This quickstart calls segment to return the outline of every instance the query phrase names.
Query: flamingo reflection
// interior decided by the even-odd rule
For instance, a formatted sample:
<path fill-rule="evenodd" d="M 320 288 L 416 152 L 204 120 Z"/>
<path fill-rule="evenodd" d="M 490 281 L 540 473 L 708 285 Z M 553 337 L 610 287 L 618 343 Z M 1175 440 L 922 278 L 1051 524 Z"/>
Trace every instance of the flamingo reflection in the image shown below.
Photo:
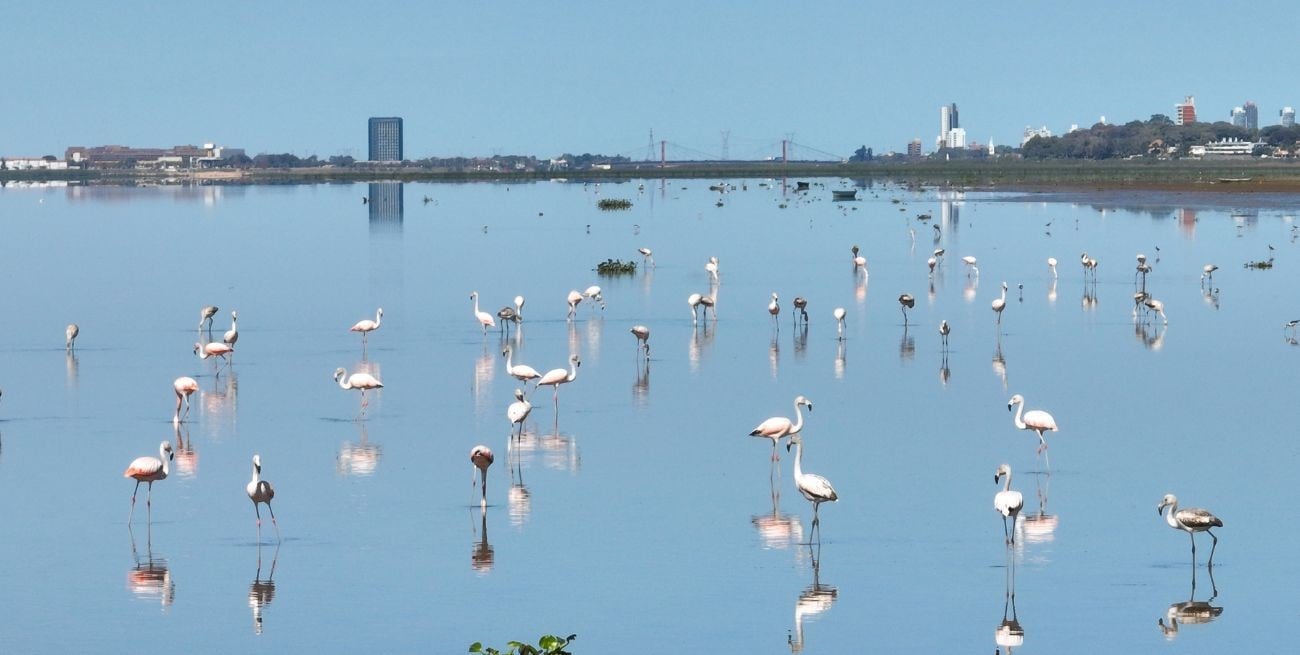
<path fill-rule="evenodd" d="M 1025 632 L 1018 619 L 1015 602 L 1015 555 L 1008 549 L 1004 581 L 1004 606 L 1002 620 L 995 631 L 995 640 L 999 654 L 1003 648 L 1008 655 L 1013 655 L 1013 649 L 1022 646 L 1024 642 Z"/>
<path fill-rule="evenodd" d="M 513 444 L 508 443 L 507 454 L 507 465 L 511 478 L 507 499 L 508 509 L 511 525 L 517 528 L 522 526 L 527 520 L 531 512 L 531 493 L 523 482 L 522 471 L 521 453 L 518 447 L 525 440 L 522 434 L 519 441 Z M 526 436 L 531 448 L 535 448 L 536 436 L 530 433 Z"/>
<path fill-rule="evenodd" d="M 494 549 L 488 540 L 487 525 L 487 514 L 485 510 L 480 512 L 480 519 L 479 530 L 480 538 L 474 541 L 471 557 L 471 568 L 481 576 L 490 572 L 494 565 Z"/>
<path fill-rule="evenodd" d="M 905 362 L 914 358 L 916 349 L 914 337 L 910 336 L 907 325 L 905 325 L 899 346 L 899 353 L 900 361 Z"/>
<path fill-rule="evenodd" d="M 992 359 L 992 369 L 995 375 L 1000 379 L 1004 392 L 1008 390 L 1007 373 L 1006 361 L 1003 353 L 1000 338 L 996 342 L 995 352 Z"/>
<path fill-rule="evenodd" d="M 1176 638 L 1180 625 L 1196 625 L 1210 623 L 1219 617 L 1223 612 L 1224 607 L 1211 605 L 1218 595 L 1212 567 L 1208 569 L 1212 590 L 1211 596 L 1206 601 L 1195 601 L 1197 569 L 1193 563 L 1191 582 L 1191 590 L 1188 601 L 1171 604 L 1168 608 L 1164 617 L 1158 619 L 1157 623 L 1166 639 L 1171 641 Z"/>
<path fill-rule="evenodd" d="M 846 343 L 842 340 L 837 340 L 837 346 L 836 355 L 834 363 L 834 374 L 836 379 L 843 379 L 846 366 Z"/>
<path fill-rule="evenodd" d="M 254 580 L 250 583 L 248 595 L 248 604 L 251 610 L 254 623 L 254 631 L 256 635 L 261 635 L 263 631 L 263 608 L 271 604 L 274 600 L 276 589 L 276 584 L 273 579 L 278 560 L 279 544 L 277 543 L 270 566 L 267 578 L 261 579 L 261 573 L 263 564 L 262 555 L 262 546 L 259 539 L 257 550 L 257 567 Z"/>
<path fill-rule="evenodd" d="M 339 474 L 347 476 L 368 477 L 374 474 L 382 455 L 382 446 L 368 442 L 368 430 L 364 422 L 357 421 L 360 434 L 360 439 L 357 443 L 343 442 L 336 460 L 336 470 Z"/>
<path fill-rule="evenodd" d="M 647 404 L 650 385 L 650 368 L 648 360 L 644 365 L 638 364 L 635 380 L 632 389 L 633 399 L 637 407 L 644 408 Z"/>
<path fill-rule="evenodd" d="M 771 511 L 751 516 L 751 522 L 757 531 L 763 548 L 768 549 L 784 549 L 802 541 L 802 524 L 798 516 L 791 514 L 782 514 L 779 510 L 780 493 L 775 474 L 770 474 L 770 487 Z"/>
<path fill-rule="evenodd" d="M 173 604 L 175 586 L 165 557 L 153 555 L 151 541 L 151 526 L 147 526 L 146 541 L 146 554 L 143 559 L 139 556 L 133 531 L 129 523 L 128 528 L 131 539 L 134 567 L 127 572 L 127 589 L 139 600 L 159 600 L 165 612 Z"/>
<path fill-rule="evenodd" d="M 1054 533 L 1059 525 L 1059 517 L 1047 513 L 1048 496 L 1050 488 L 1051 475 L 1050 471 L 1038 472 L 1035 476 L 1038 507 L 1035 512 L 1027 516 L 1023 516 L 1019 526 L 1022 532 L 1021 537 L 1016 543 L 1042 544 L 1054 541 Z"/>
<path fill-rule="evenodd" d="M 176 444 L 174 455 L 179 476 L 188 479 L 193 478 L 197 475 L 198 455 L 190 438 L 188 425 L 181 423 L 173 424 L 174 430 L 174 437 Z"/>
<path fill-rule="evenodd" d="M 67 349 L 65 352 L 65 365 L 67 386 L 74 389 L 77 385 L 79 373 L 79 363 L 75 349 Z"/>
<path fill-rule="evenodd" d="M 834 586 L 821 583 L 819 578 L 820 564 L 820 546 L 808 545 L 813 571 L 813 583 L 801 592 L 795 606 L 795 632 L 786 638 L 792 653 L 800 653 L 805 646 L 804 631 L 804 621 L 809 620 L 817 620 L 818 616 L 831 609 L 838 596 L 838 589 Z"/>

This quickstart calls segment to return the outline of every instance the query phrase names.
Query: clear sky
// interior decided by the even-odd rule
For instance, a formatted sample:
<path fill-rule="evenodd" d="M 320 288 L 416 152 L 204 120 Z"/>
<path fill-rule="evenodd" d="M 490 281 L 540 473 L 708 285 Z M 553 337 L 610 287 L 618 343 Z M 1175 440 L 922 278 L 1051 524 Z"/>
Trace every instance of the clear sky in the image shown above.
<path fill-rule="evenodd" d="M 1170 113 L 1184 95 L 1194 94 L 1201 120 L 1226 120 L 1232 106 L 1255 100 L 1262 125 L 1275 124 L 1281 105 L 1299 106 L 1290 2 L 1159 2 L 788 2 L 362 2 L 303 1 L 13 3 L 5 7 L 0 27 L 0 156 L 59 155 L 70 145 L 166 146 L 211 141 L 257 152 L 365 156 L 368 116 L 403 116 L 407 157 L 502 154 L 557 155 L 566 151 L 645 156 L 650 134 L 702 154 L 718 156 L 727 129 L 731 159 L 777 155 L 782 137 L 841 156 L 866 143 L 878 152 L 903 149 L 912 137 L 933 148 L 942 103 L 956 102 L 969 139 L 1015 145 L 1028 124 L 1063 132 L 1072 123 L 1089 126 L 1104 114 L 1111 123 Z"/>

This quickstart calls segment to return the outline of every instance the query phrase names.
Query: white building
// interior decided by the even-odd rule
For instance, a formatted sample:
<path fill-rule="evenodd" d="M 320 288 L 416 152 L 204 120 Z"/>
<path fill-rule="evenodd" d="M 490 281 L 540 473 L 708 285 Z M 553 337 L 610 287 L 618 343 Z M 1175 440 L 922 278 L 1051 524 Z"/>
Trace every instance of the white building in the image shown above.
<path fill-rule="evenodd" d="M 1213 158 L 1236 157 L 1250 157 L 1257 146 L 1266 145 L 1262 142 L 1255 142 L 1233 138 L 1226 138 L 1221 140 L 1202 145 L 1189 147 L 1189 152 L 1193 157 Z"/>
<path fill-rule="evenodd" d="M 1021 145 L 1024 145 L 1033 138 L 1038 137 L 1048 138 L 1053 136 L 1051 130 L 1044 126 L 1036 129 L 1029 126 L 1026 126 L 1024 130 Z"/>
<path fill-rule="evenodd" d="M 1295 110 L 1291 107 L 1288 106 L 1279 111 L 1281 126 L 1287 127 L 1291 127 L 1295 125 Z"/>
<path fill-rule="evenodd" d="M 966 147 L 966 133 L 964 128 L 953 128 L 947 131 L 944 147 L 948 148 L 959 149 Z"/>
<path fill-rule="evenodd" d="M 0 159 L 3 164 L 3 168 L 7 170 L 66 170 L 68 166 L 67 162 L 57 160 L 52 162 L 38 157 L 5 157 Z"/>

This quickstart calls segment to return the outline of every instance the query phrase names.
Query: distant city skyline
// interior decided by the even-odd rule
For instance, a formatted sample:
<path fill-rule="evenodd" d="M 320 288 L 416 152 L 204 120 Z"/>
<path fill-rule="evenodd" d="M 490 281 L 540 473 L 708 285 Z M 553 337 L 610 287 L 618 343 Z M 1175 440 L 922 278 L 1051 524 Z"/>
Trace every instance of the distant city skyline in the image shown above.
<path fill-rule="evenodd" d="M 590 152 L 644 159 L 650 130 L 673 149 L 720 156 L 725 149 L 733 160 L 779 155 L 781 139 L 846 157 L 864 143 L 878 152 L 905 152 L 913 138 L 933 144 L 935 108 L 956 102 L 969 140 L 1016 144 L 1028 124 L 1064 133 L 1072 123 L 1087 128 L 1103 114 L 1120 123 L 1171 112 L 1179 97 L 1195 95 L 1201 120 L 1230 120 L 1229 112 L 1249 98 L 1275 125 L 1284 107 L 1300 104 L 1288 61 L 1273 40 L 1220 29 L 1223 5 L 1197 1 L 1171 7 L 1103 0 L 1076 7 L 1030 4 L 975 5 L 948 0 L 913 6 L 894 3 L 831 1 L 800 11 L 835 20 L 786 20 L 790 5 L 766 0 L 744 3 L 539 3 L 367 5 L 334 1 L 266 3 L 238 0 L 217 5 L 163 4 L 128 0 L 110 5 L 22 4 L 7 8 L 0 38 L 6 45 L 6 87 L 0 101 L 0 153 L 11 156 L 58 155 L 73 144 L 154 147 L 215 142 L 267 153 L 367 158 L 368 142 L 357 126 L 372 116 L 403 116 L 405 158 Z M 123 52 L 124 42 L 142 45 L 114 60 L 112 75 L 91 64 L 99 53 Z M 1291 5 L 1268 0 L 1251 5 L 1257 15 L 1290 16 Z M 361 29 L 378 21 L 385 25 L 381 40 Z M 1196 45 L 1179 49 L 1175 66 L 1169 48 L 1180 43 Z M 944 15 L 943 30 L 930 29 L 935 15 Z M 184 48 L 166 46 L 180 34 Z"/>

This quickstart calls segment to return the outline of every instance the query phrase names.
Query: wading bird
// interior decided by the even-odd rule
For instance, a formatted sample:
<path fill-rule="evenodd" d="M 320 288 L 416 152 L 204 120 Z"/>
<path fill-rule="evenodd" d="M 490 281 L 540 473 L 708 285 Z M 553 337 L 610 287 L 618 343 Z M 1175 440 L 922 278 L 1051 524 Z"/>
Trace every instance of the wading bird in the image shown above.
<path fill-rule="evenodd" d="M 525 420 L 531 412 L 532 406 L 530 402 L 526 399 L 521 389 L 515 389 L 515 395 L 516 401 L 510 404 L 507 409 L 507 416 L 511 424 L 511 437 L 515 436 L 514 426 L 518 423 L 519 427 L 518 438 L 522 438 L 523 425 Z"/>
<path fill-rule="evenodd" d="M 75 341 L 79 333 L 79 326 L 75 323 L 67 325 L 65 332 L 65 350 L 72 350 L 75 346 Z"/>
<path fill-rule="evenodd" d="M 508 374 L 518 379 L 526 384 L 529 380 L 533 380 L 541 377 L 541 374 L 531 367 L 523 364 L 517 365 L 513 365 L 512 360 L 512 346 L 506 345 L 501 354 L 507 358 L 506 369 Z"/>
<path fill-rule="evenodd" d="M 796 323 L 801 320 L 805 323 L 807 322 L 808 314 L 806 309 L 807 305 L 807 300 L 800 296 L 798 296 L 793 299 L 792 304 L 794 311 L 792 311 L 792 318 Z"/>
<path fill-rule="evenodd" d="M 1048 266 L 1052 274 L 1053 279 L 1057 279 L 1058 276 L 1056 266 L 1057 268 L 1057 259 L 1054 257 L 1048 257 L 1047 262 Z"/>
<path fill-rule="evenodd" d="M 208 325 L 208 329 L 210 333 L 213 318 L 220 309 L 216 306 L 206 306 L 202 308 L 200 313 L 201 317 L 199 325 L 199 330 L 202 331 L 205 321 Z"/>
<path fill-rule="evenodd" d="M 171 444 L 167 441 L 162 441 L 159 448 L 159 458 L 145 456 L 134 459 L 124 472 L 124 477 L 134 478 L 136 482 L 131 501 L 131 510 L 127 524 L 131 524 L 139 483 L 144 482 L 148 483 L 147 507 L 151 516 L 151 491 L 153 482 L 165 479 L 169 473 L 169 462 L 174 458 Z"/>
<path fill-rule="evenodd" d="M 1148 310 L 1159 315 L 1162 319 L 1164 324 L 1167 325 L 1168 321 L 1164 311 L 1164 306 L 1163 302 L 1152 297 L 1148 294 L 1143 301 Z"/>
<path fill-rule="evenodd" d="M 571 290 L 567 295 L 566 301 L 568 305 L 568 311 L 567 318 L 571 319 L 575 316 L 577 307 L 583 299 L 583 295 L 576 290 Z"/>
<path fill-rule="evenodd" d="M 817 533 L 817 539 L 820 544 L 819 519 L 818 509 L 821 502 L 833 502 L 837 501 L 838 497 L 830 482 L 825 477 L 815 474 L 804 474 L 801 467 L 802 451 L 802 443 L 800 434 L 791 434 L 787 442 L 787 452 L 793 445 L 796 450 L 793 470 L 796 487 L 805 498 L 814 504 L 814 517 L 810 532 L 810 542 L 812 533 Z"/>
<path fill-rule="evenodd" d="M 995 313 L 997 317 L 997 324 L 1000 326 L 1001 315 L 1006 305 L 1006 296 L 1008 289 L 1007 283 L 1003 282 L 1001 286 L 1002 292 L 1000 298 L 992 300 L 991 308 Z"/>
<path fill-rule="evenodd" d="M 948 336 L 950 332 L 950 327 L 946 319 L 941 321 L 939 328 L 939 333 L 941 337 L 942 346 L 945 352 L 948 346 Z"/>
<path fill-rule="evenodd" d="M 714 282 L 717 282 L 719 278 L 719 259 L 715 256 L 711 256 L 705 266 L 705 269 L 709 274 Z"/>
<path fill-rule="evenodd" d="M 688 296 L 688 305 L 690 306 L 692 313 L 692 323 L 694 324 L 698 322 L 698 314 L 697 309 L 702 303 L 703 294 L 693 293 Z"/>
<path fill-rule="evenodd" d="M 576 379 L 576 370 L 581 364 L 581 360 L 577 354 L 572 354 L 569 359 L 570 365 L 569 369 L 559 368 L 552 369 L 543 375 L 537 382 L 534 391 L 542 386 L 553 386 L 553 399 L 558 419 L 558 390 L 560 385 L 572 382 Z"/>
<path fill-rule="evenodd" d="M 796 414 L 796 419 L 793 423 L 786 417 L 772 417 L 765 420 L 749 433 L 752 436 L 768 438 L 772 441 L 772 462 L 778 461 L 777 445 L 780 439 L 797 433 L 803 428 L 803 419 L 800 407 L 805 406 L 812 412 L 812 403 L 801 394 L 794 399 L 794 406 Z"/>
<path fill-rule="evenodd" d="M 1211 287 L 1213 284 L 1213 275 L 1214 271 L 1218 270 L 1218 266 L 1213 264 L 1206 264 L 1203 268 L 1201 279 L 1202 286 L 1208 283 Z"/>
<path fill-rule="evenodd" d="M 908 324 L 907 309 L 915 307 L 915 300 L 912 295 L 906 293 L 899 295 L 898 300 L 904 319 L 905 328 Z"/>
<path fill-rule="evenodd" d="M 779 330 L 779 317 L 780 307 L 777 294 L 773 292 L 768 306 L 768 310 L 773 320 L 774 327 Z"/>
<path fill-rule="evenodd" d="M 602 310 L 604 310 L 606 306 L 602 293 L 601 287 L 594 285 L 587 288 L 583 293 L 584 297 L 594 302 L 599 302 Z M 594 313 L 594 305 L 592 305 L 593 311 Z"/>
<path fill-rule="evenodd" d="M 359 332 L 363 335 L 363 347 L 367 342 L 369 333 L 380 328 L 383 314 L 383 308 L 378 308 L 376 312 L 376 316 L 374 320 L 364 319 L 354 324 L 348 331 Z"/>
<path fill-rule="evenodd" d="M 474 467 L 478 470 L 481 480 L 481 496 L 480 507 L 486 509 L 486 478 L 488 469 L 494 460 L 494 456 L 490 448 L 480 444 L 472 448 L 470 452 L 470 459 Z"/>
<path fill-rule="evenodd" d="M 859 255 L 859 247 L 854 244 L 851 248 L 853 262 L 855 271 L 859 269 L 866 271 L 867 262 L 865 257 Z"/>
<path fill-rule="evenodd" d="M 638 252 L 642 254 L 644 262 L 647 266 L 654 267 L 655 265 L 652 250 L 648 248 L 642 247 L 638 248 Z"/>
<path fill-rule="evenodd" d="M 252 479 L 246 486 L 246 494 L 254 505 L 257 526 L 260 540 L 260 528 L 261 524 L 259 503 L 266 504 L 277 536 L 277 541 L 280 541 L 280 533 L 271 503 L 275 495 L 275 491 L 269 482 L 261 479 L 261 468 L 260 455 L 255 454 L 252 459 Z"/>
<path fill-rule="evenodd" d="M 234 348 L 224 343 L 210 342 L 206 344 L 195 343 L 193 348 L 194 352 L 202 361 L 212 357 L 218 357 L 224 359 L 227 366 L 230 362 L 230 355 L 234 352 Z"/>
<path fill-rule="evenodd" d="M 496 326 L 495 320 L 489 313 L 481 311 L 479 307 L 477 291 L 473 291 L 470 295 L 470 299 L 474 301 L 473 311 L 477 321 L 479 322 L 485 335 L 488 328 Z"/>
<path fill-rule="evenodd" d="M 643 325 L 634 325 L 629 331 L 634 335 L 638 342 L 638 349 L 644 350 L 646 359 L 649 359 L 649 352 L 648 339 L 650 335 L 650 329 Z"/>
<path fill-rule="evenodd" d="M 188 416 L 190 409 L 190 397 L 199 387 L 198 382 L 193 378 L 186 376 L 175 378 L 173 386 L 176 397 L 176 407 L 173 419 L 173 423 L 178 423 Z M 181 410 L 182 402 L 184 403 L 185 409 L 183 416 Z"/>
<path fill-rule="evenodd" d="M 1014 424 L 1018 429 L 1034 431 L 1040 440 L 1040 445 L 1038 452 L 1044 451 L 1047 447 L 1043 432 L 1059 430 L 1053 417 L 1045 411 L 1039 410 L 1024 411 L 1024 397 L 1020 394 L 1015 394 L 1008 402 L 1008 411 L 1016 407 L 1016 413 L 1014 419 Z"/>
<path fill-rule="evenodd" d="M 1015 522 L 1024 505 L 1024 500 L 1021 492 L 1010 489 L 1011 481 L 1011 467 L 1005 463 L 999 466 L 995 474 L 995 483 L 1003 482 L 1003 489 L 996 494 L 994 500 L 994 509 L 1003 516 L 1004 524 L 1004 535 L 1007 545 L 1014 544 Z M 1011 523 L 1008 529 L 1007 518 L 1011 519 Z M 1005 481 L 1001 480 L 1005 476 Z"/>
<path fill-rule="evenodd" d="M 237 326 L 237 311 L 232 310 L 231 314 L 232 318 L 232 324 L 230 329 L 223 334 L 223 343 L 232 346 L 234 346 L 239 337 Z"/>
<path fill-rule="evenodd" d="M 968 268 L 967 276 L 970 277 L 972 274 L 978 278 L 979 270 L 977 266 L 977 259 L 973 256 L 965 256 L 961 258 L 963 262 Z"/>
<path fill-rule="evenodd" d="M 363 414 L 368 404 L 367 391 L 371 389 L 378 389 L 384 386 L 380 380 L 367 373 L 358 372 L 349 376 L 343 367 L 338 367 L 334 373 L 334 378 L 343 390 L 361 390 L 361 410 Z"/>
<path fill-rule="evenodd" d="M 844 307 L 837 307 L 832 311 L 837 324 L 837 328 L 838 340 L 843 341 L 844 339 L 844 335 L 846 311 Z"/>
<path fill-rule="evenodd" d="M 1195 532 L 1207 532 L 1213 540 L 1209 563 L 1212 568 L 1214 551 L 1217 547 L 1217 538 L 1210 529 L 1214 527 L 1223 527 L 1223 522 L 1207 510 L 1200 508 L 1189 508 L 1179 509 L 1176 496 L 1172 494 L 1166 494 L 1157 508 L 1158 514 L 1164 516 L 1168 525 L 1172 528 L 1182 530 L 1188 533 L 1191 540 L 1193 560 L 1196 552 L 1194 536 Z M 1164 513 L 1165 506 L 1170 508 L 1168 514 Z"/>

